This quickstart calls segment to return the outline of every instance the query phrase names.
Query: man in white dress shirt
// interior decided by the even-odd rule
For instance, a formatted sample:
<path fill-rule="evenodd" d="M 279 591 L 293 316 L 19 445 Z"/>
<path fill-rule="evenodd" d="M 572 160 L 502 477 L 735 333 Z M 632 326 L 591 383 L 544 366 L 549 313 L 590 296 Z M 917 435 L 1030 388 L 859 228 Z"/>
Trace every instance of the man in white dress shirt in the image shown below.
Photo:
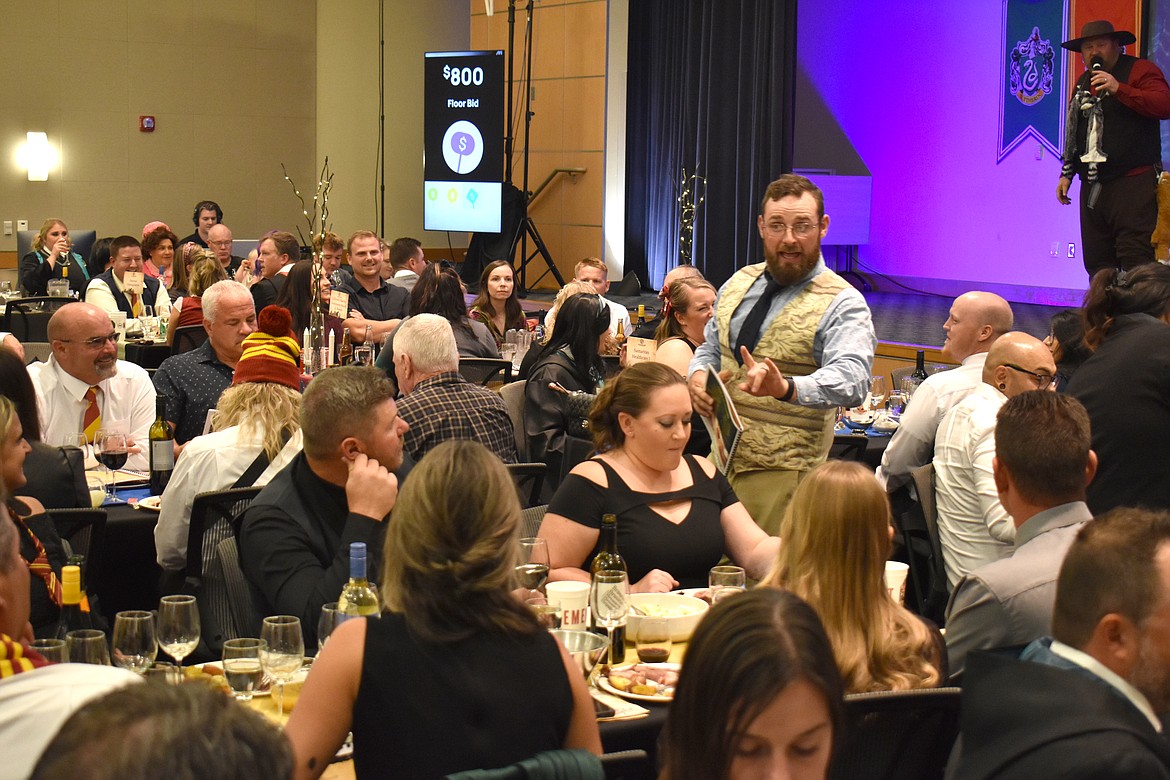
<path fill-rule="evenodd" d="M 608 279 L 608 268 L 603 261 L 595 257 L 589 257 L 576 264 L 574 271 L 574 277 L 576 281 L 588 283 L 592 285 L 596 293 L 609 308 L 610 316 L 610 332 L 617 335 L 619 321 L 623 327 L 623 333 L 628 337 L 631 333 L 631 322 L 628 310 L 623 306 L 604 297 L 610 287 L 610 283 Z"/>
<path fill-rule="evenodd" d="M 1013 328 L 1013 313 L 1007 301 L 992 293 L 974 291 L 963 294 L 953 301 L 948 317 L 943 326 L 946 336 L 942 351 L 943 358 L 960 363 L 960 367 L 931 375 L 918 387 L 900 420 L 900 425 L 885 450 L 877 473 L 879 481 L 891 492 L 909 482 L 912 470 L 931 462 L 936 434 L 943 415 L 971 392 L 982 380 L 982 372 L 988 351 L 998 338 Z"/>
<path fill-rule="evenodd" d="M 119 430 L 127 434 L 132 445 L 125 469 L 144 470 L 149 468 L 146 446 L 149 428 L 155 418 L 156 391 L 147 372 L 137 365 L 117 359 L 116 335 L 108 313 L 89 303 L 71 303 L 58 309 L 49 320 L 47 331 L 52 353 L 47 363 L 35 363 L 29 366 L 43 423 L 42 440 L 57 446 L 84 431 L 92 444 L 93 432 L 102 428 Z"/>
<path fill-rule="evenodd" d="M 1011 554 L 1015 533 L 1014 523 L 1000 502 L 993 472 L 996 416 L 1001 406 L 1010 398 L 1030 390 L 1052 390 L 1056 370 L 1052 355 L 1041 341 L 1025 333 L 1013 332 L 999 338 L 989 352 L 983 370 L 981 383 L 965 398 L 945 414 L 939 427 L 934 452 L 938 528 L 949 589 L 953 589 L 960 578 L 975 569 Z"/>

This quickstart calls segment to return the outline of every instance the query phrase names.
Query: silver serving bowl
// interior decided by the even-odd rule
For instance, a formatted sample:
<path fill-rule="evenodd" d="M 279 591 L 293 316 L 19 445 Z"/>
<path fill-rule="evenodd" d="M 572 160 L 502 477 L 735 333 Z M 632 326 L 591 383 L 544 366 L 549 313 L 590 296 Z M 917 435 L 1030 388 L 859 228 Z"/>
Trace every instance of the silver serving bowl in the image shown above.
<path fill-rule="evenodd" d="M 605 655 L 608 645 L 608 639 L 604 636 L 581 630 L 570 630 L 556 629 L 549 632 L 562 644 L 579 665 L 586 680 L 590 679 L 599 662 Z"/>

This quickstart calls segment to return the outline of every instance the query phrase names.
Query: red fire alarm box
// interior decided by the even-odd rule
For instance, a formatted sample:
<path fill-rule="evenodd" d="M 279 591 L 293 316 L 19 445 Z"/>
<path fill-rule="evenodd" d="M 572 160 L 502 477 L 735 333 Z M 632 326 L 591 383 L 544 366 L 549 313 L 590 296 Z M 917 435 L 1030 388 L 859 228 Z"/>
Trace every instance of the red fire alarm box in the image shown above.
<path fill-rule="evenodd" d="M 139 117 L 140 132 L 153 132 L 155 128 L 155 116 L 144 115 Z"/>

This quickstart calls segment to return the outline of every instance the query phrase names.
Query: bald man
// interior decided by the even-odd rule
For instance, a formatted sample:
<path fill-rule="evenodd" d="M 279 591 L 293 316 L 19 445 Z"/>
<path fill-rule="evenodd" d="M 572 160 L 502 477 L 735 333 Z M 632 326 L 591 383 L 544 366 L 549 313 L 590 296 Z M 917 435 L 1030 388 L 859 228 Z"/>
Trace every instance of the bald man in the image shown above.
<path fill-rule="evenodd" d="M 945 413 L 966 397 L 982 380 L 982 373 L 988 351 L 998 338 L 1013 328 L 1013 313 L 1007 301 L 992 293 L 974 291 L 963 294 L 954 300 L 943 326 L 946 337 L 942 350 L 943 357 L 960 364 L 958 368 L 933 374 L 919 386 L 901 418 L 899 427 L 885 450 L 877 476 L 889 493 L 910 482 L 911 471 L 931 462 L 938 426 Z"/>
<path fill-rule="evenodd" d="M 1015 524 L 1000 502 L 993 472 L 996 414 L 1007 400 L 1027 391 L 1054 389 L 1055 366 L 1051 353 L 1041 341 L 1025 333 L 1012 332 L 999 337 L 989 351 L 982 372 L 982 381 L 970 394 L 945 414 L 940 424 L 934 450 L 938 528 L 949 588 L 953 589 L 960 578 L 979 567 L 1010 555 L 1015 537 Z"/>
<path fill-rule="evenodd" d="M 92 444 L 92 433 L 98 429 L 117 430 L 127 434 L 131 444 L 130 456 L 124 468 L 145 471 L 149 466 L 145 448 L 149 429 L 155 418 L 156 391 L 147 372 L 137 365 L 117 359 L 116 335 L 108 313 L 89 303 L 70 303 L 58 309 L 49 320 L 47 331 L 52 353 L 47 363 L 34 363 L 28 367 L 36 392 L 42 424 L 42 441 L 52 445 L 63 444 L 80 433 L 88 432 Z"/>
<path fill-rule="evenodd" d="M 244 258 L 232 255 L 233 239 L 233 234 L 227 226 L 221 223 L 217 223 L 208 230 L 208 245 L 222 265 L 229 279 L 233 278 Z"/>

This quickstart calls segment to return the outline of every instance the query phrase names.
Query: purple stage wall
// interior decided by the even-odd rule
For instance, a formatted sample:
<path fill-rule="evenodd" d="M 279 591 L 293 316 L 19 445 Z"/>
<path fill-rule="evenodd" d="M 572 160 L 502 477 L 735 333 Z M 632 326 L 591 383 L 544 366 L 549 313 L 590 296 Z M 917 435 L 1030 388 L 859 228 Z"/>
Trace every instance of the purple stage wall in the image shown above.
<path fill-rule="evenodd" d="M 798 25 L 799 66 L 795 146 L 796 168 L 831 169 L 842 175 L 873 175 L 870 243 L 859 248 L 860 265 L 920 289 L 951 295 L 970 289 L 995 290 L 1011 300 L 1068 305 L 1078 303 L 1088 282 L 1081 261 L 1077 204 L 1079 181 L 1073 183 L 1073 206 L 1060 206 L 1054 198 L 1060 160 L 1029 137 L 997 163 L 1003 48 L 1003 4 L 996 0 L 956 3 L 874 3 L 851 0 L 812 0 L 800 3 Z M 1064 103 L 1067 93 L 1063 71 L 1058 73 L 1053 92 L 1043 99 Z M 1068 244 L 1076 244 L 1076 258 L 1067 258 Z"/>

